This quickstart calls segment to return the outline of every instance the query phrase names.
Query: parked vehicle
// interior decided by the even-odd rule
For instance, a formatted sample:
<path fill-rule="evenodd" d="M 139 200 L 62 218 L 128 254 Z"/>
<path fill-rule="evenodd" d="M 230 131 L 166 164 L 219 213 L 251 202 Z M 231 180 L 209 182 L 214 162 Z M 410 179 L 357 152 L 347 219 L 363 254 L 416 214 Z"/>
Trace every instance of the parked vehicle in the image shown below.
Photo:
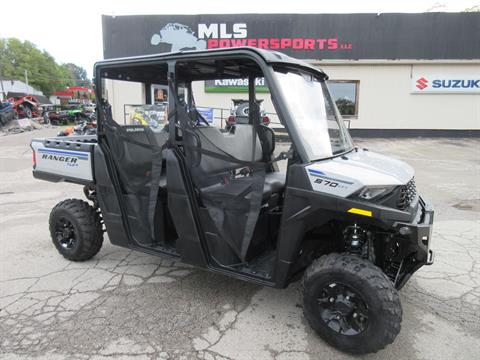
<path fill-rule="evenodd" d="M 96 135 L 97 131 L 96 125 L 96 121 L 88 121 L 84 120 L 77 125 L 76 126 L 68 127 L 60 131 L 57 135 L 58 136 L 84 135 Z"/>
<path fill-rule="evenodd" d="M 76 136 L 33 140 L 33 177 L 50 181 L 65 181 L 84 185 L 88 203 L 78 199 L 63 200 L 52 209 L 49 222 L 52 242 L 62 256 L 72 261 L 86 261 L 99 253 L 103 240 L 103 225 L 112 244 L 171 258 L 260 285 L 282 288 L 303 277 L 303 311 L 308 322 L 323 339 L 340 350 L 357 354 L 375 352 L 393 342 L 400 330 L 402 311 L 398 292 L 419 268 L 433 263 L 433 253 L 430 247 L 434 211 L 431 206 L 416 190 L 413 169 L 405 163 L 355 146 L 340 116 L 326 84 L 327 75 L 319 69 L 285 55 L 255 48 L 232 48 L 204 51 L 190 51 L 102 61 L 95 65 L 96 91 L 101 95 L 105 80 L 128 79 L 139 89 L 134 98 L 148 95 L 151 83 L 169 86 L 168 132 L 142 124 L 123 125 L 123 119 L 114 119 L 128 103 L 125 85 L 117 88 L 114 99 L 98 99 L 98 136 Z M 237 123 L 228 133 L 210 124 L 196 110 L 193 82 L 224 78 L 249 78 L 249 101 L 248 124 Z M 278 117 L 289 133 L 292 143 L 288 151 L 274 153 L 275 133 L 262 122 L 259 105 L 255 101 L 255 78 L 266 78 Z M 286 171 L 279 171 L 278 161 L 284 161 Z"/>
<path fill-rule="evenodd" d="M 232 99 L 232 106 L 230 110 L 230 115 L 227 120 L 226 124 L 226 128 L 229 129 L 236 124 L 247 124 L 249 120 L 249 101 L 244 99 Z M 260 108 L 260 114 L 263 125 L 270 125 L 270 120 L 265 111 L 263 107 L 263 100 L 257 98 L 256 102 Z"/>
<path fill-rule="evenodd" d="M 83 107 L 83 111 L 86 113 L 95 113 L 95 105 L 93 104 L 84 104 Z"/>
<path fill-rule="evenodd" d="M 12 105 L 14 110 L 17 113 L 19 118 L 32 118 L 41 117 L 43 113 L 42 107 L 39 101 L 34 96 L 28 95 L 29 96 L 17 97 L 13 97 L 8 100 Z"/>
<path fill-rule="evenodd" d="M 84 120 L 88 120 L 89 118 L 88 114 L 84 112 L 83 108 L 79 107 L 77 107 L 66 111 L 68 118 L 70 121 L 79 122 Z"/>
<path fill-rule="evenodd" d="M 162 127 L 166 120 L 168 104 L 169 103 L 164 102 L 151 105 L 148 104 L 144 105 L 136 106 L 134 111 L 130 118 L 130 124 L 137 125 L 152 126 L 150 127 L 157 128 Z"/>
<path fill-rule="evenodd" d="M 7 123 L 9 121 L 18 117 L 18 116 L 15 111 L 14 112 L 13 105 L 9 102 L 1 102 L 0 100 L 0 124 L 3 125 Z"/>

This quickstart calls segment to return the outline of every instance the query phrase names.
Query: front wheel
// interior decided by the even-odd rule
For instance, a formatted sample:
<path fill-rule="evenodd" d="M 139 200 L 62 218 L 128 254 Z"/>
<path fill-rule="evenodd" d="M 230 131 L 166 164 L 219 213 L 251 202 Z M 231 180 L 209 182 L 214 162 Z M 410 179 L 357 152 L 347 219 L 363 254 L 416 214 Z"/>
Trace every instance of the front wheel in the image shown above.
<path fill-rule="evenodd" d="M 24 109 L 24 114 L 25 118 L 30 118 L 28 119 L 32 118 L 32 111 L 30 107 L 29 106 L 25 106 Z"/>
<path fill-rule="evenodd" d="M 60 254 L 69 260 L 74 261 L 84 261 L 89 259 L 96 255 L 100 250 L 103 242 L 103 231 L 100 216 L 96 210 L 86 202 L 78 199 L 68 199 L 57 204 L 51 211 L 49 224 L 52 241 Z"/>
<path fill-rule="evenodd" d="M 341 351 L 357 354 L 364 354 L 378 351 L 393 342 L 400 330 L 402 317 L 402 310 L 398 294 L 391 282 L 381 270 L 371 263 L 356 256 L 344 254 L 330 254 L 321 257 L 313 262 L 305 273 L 303 281 L 303 296 L 304 314 L 311 327 L 327 342 Z"/>

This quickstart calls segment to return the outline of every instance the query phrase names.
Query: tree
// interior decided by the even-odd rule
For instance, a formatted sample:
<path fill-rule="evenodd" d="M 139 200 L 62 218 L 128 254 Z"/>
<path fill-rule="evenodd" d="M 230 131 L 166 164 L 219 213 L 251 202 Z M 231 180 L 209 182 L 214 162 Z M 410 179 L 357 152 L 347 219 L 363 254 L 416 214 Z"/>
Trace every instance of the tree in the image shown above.
<path fill-rule="evenodd" d="M 0 76 L 4 78 L 15 80 L 23 80 L 25 77 L 25 69 L 27 72 L 29 84 L 35 88 L 41 90 L 46 96 L 50 95 L 55 91 L 62 90 L 68 86 L 73 86 L 83 80 L 88 80 L 88 82 L 83 82 L 81 86 L 87 86 L 91 84 L 84 69 L 73 64 L 59 65 L 48 52 L 39 50 L 34 44 L 28 41 L 23 42 L 15 38 L 0 39 Z M 75 68 L 75 71 L 71 70 Z"/>
<path fill-rule="evenodd" d="M 90 79 L 88 78 L 87 71 L 83 68 L 75 64 L 71 63 L 61 65 L 66 69 L 67 69 L 74 79 L 76 83 L 76 86 L 85 87 L 91 88 L 92 84 Z"/>
<path fill-rule="evenodd" d="M 339 111 L 341 115 L 345 116 L 346 115 L 355 115 L 355 103 L 352 101 L 346 98 L 340 98 L 336 100 L 336 104 Z"/>

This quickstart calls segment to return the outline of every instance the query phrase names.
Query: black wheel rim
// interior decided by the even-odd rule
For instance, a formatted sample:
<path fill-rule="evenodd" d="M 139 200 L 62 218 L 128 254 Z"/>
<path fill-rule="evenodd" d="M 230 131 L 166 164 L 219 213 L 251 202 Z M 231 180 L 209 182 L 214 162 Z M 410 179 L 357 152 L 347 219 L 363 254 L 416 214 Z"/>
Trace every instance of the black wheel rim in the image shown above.
<path fill-rule="evenodd" d="M 355 336 L 365 331 L 368 325 L 368 308 L 364 301 L 357 292 L 347 285 L 336 282 L 331 282 L 322 287 L 320 296 L 317 300 L 321 319 L 329 328 L 339 334 L 347 336 Z"/>
<path fill-rule="evenodd" d="M 67 250 L 72 250 L 75 246 L 77 241 L 75 233 L 75 229 L 71 221 L 67 219 L 62 217 L 57 220 L 55 226 L 55 236 L 56 240 L 61 247 Z"/>

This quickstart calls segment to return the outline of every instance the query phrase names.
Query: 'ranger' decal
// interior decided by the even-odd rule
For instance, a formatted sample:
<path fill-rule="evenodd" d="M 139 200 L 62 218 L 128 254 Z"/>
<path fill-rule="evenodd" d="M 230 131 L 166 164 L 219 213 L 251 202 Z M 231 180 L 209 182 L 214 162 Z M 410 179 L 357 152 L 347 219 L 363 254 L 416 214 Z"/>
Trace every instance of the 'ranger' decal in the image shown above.
<path fill-rule="evenodd" d="M 58 155 L 46 154 L 44 153 L 41 158 L 44 159 L 48 160 L 52 160 L 69 163 L 75 163 L 79 160 L 77 159 L 79 158 L 66 156 Z"/>
<path fill-rule="evenodd" d="M 78 160 L 89 160 L 89 154 L 81 152 L 51 149 L 42 148 L 37 150 L 41 155 L 41 160 L 47 160 L 59 162 L 64 163 L 70 167 L 78 167 L 79 165 Z"/>

